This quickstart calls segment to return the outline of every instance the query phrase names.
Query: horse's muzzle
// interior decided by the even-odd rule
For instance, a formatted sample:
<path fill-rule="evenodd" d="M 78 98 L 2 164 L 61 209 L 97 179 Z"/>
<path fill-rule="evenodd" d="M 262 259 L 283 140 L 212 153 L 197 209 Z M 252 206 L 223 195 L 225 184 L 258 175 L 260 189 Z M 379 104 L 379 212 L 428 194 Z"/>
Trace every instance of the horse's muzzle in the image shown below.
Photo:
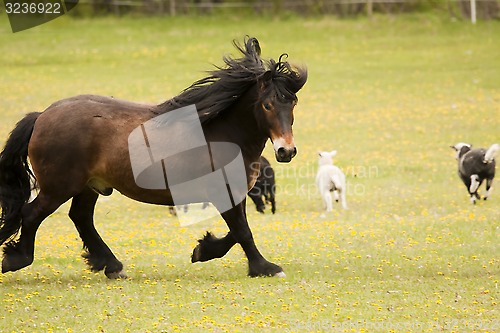
<path fill-rule="evenodd" d="M 296 156 L 297 152 L 297 151 L 296 147 L 289 148 L 281 147 L 275 151 L 276 159 L 279 162 L 290 162 L 292 158 Z"/>

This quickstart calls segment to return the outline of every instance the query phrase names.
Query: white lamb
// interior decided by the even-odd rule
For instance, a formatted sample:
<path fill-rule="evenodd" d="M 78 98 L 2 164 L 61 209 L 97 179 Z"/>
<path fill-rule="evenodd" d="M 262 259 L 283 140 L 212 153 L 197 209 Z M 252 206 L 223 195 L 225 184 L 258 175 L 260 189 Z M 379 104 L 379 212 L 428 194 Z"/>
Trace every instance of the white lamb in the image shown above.
<path fill-rule="evenodd" d="M 347 210 L 346 197 L 346 178 L 342 170 L 333 164 L 332 157 L 336 155 L 338 151 L 334 150 L 330 152 L 319 152 L 319 166 L 316 178 L 316 183 L 320 193 L 321 193 L 327 213 L 332 211 L 332 200 L 331 191 L 333 195 L 336 202 L 340 201 L 343 208 Z"/>

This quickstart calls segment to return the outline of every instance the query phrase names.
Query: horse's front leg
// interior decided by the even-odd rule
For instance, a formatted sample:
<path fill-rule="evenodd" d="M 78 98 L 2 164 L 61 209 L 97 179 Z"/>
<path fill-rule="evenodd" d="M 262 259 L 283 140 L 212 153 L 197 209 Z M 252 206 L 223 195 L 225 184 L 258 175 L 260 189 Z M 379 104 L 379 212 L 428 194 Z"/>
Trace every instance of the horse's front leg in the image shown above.
<path fill-rule="evenodd" d="M 227 244 L 231 244 L 231 241 L 239 243 L 242 247 L 247 257 L 249 266 L 249 276 L 253 277 L 260 276 L 275 276 L 284 277 L 285 275 L 281 267 L 266 260 L 259 251 L 256 246 L 246 218 L 246 199 L 231 209 L 221 214 L 230 229 L 230 233 L 225 237 L 216 242 L 219 246 L 223 239 Z M 197 248 L 204 244 L 201 240 Z M 216 247 L 212 247 L 209 249 L 213 249 Z M 196 249 L 193 254 L 194 257 Z"/>
<path fill-rule="evenodd" d="M 198 244 L 193 251 L 191 259 L 191 263 L 198 262 L 202 262 L 217 258 L 222 258 L 236 243 L 235 239 L 230 232 L 225 236 L 221 238 L 216 237 L 212 233 L 208 232 L 203 238 L 198 240 Z"/>

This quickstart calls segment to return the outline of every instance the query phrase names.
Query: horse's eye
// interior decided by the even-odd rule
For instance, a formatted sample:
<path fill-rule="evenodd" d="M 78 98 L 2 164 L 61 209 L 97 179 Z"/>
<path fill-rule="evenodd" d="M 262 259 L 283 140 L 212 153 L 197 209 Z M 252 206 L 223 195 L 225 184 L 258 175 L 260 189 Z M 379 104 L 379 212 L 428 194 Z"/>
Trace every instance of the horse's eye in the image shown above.
<path fill-rule="evenodd" d="M 272 104 L 267 102 L 265 102 L 264 104 L 263 102 L 263 106 L 265 110 L 266 111 L 272 111 Z"/>

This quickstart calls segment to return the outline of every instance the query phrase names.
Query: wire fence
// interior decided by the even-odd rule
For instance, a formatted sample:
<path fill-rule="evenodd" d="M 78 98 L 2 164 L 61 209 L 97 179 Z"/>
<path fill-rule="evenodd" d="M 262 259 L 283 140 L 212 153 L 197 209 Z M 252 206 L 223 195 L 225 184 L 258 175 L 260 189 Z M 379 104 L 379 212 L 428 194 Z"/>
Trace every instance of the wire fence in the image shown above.
<path fill-rule="evenodd" d="M 255 0 L 240 1 L 222 0 L 79 0 L 79 6 L 83 12 L 89 12 L 93 14 L 111 14 L 120 15 L 134 12 L 138 12 L 150 15 L 169 15 L 173 16 L 197 13 L 209 14 L 214 12 L 236 10 L 259 13 L 267 13 L 294 12 L 300 15 L 326 15 L 331 14 L 343 17 L 362 15 L 372 16 L 374 13 L 393 14 L 416 11 L 435 10 L 447 11 L 454 17 L 471 18 L 471 11 L 481 19 L 500 19 L 500 9 L 499 0 L 273 0 L 269 1 Z"/>

